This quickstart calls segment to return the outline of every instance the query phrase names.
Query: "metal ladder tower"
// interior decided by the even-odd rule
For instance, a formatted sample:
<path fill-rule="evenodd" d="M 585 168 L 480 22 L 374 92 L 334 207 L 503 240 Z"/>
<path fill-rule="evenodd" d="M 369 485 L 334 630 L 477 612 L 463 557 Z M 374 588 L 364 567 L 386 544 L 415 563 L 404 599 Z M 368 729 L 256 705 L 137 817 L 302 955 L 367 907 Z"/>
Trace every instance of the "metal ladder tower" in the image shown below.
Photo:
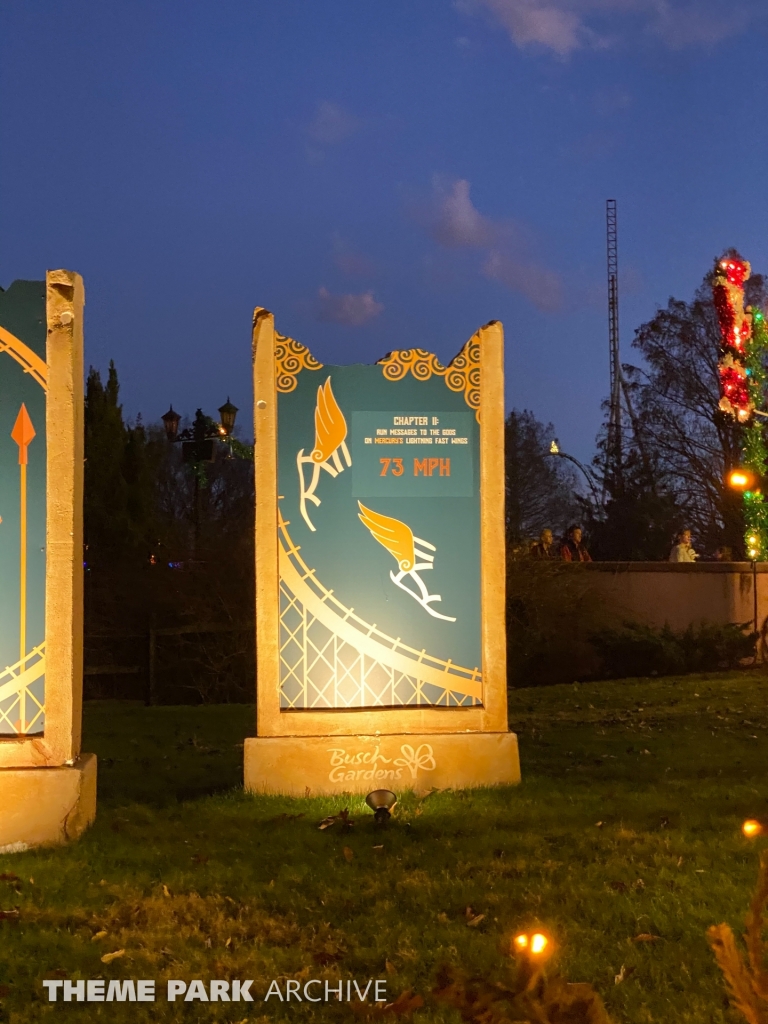
<path fill-rule="evenodd" d="M 617 215 L 617 204 L 615 199 L 607 199 L 606 205 L 607 253 L 608 300 L 610 387 L 610 405 L 606 457 L 606 487 L 614 496 L 621 491 L 623 482 L 622 457 L 623 448 L 622 425 L 622 403 L 621 398 L 623 381 L 620 358 L 619 334 L 618 278 Z"/>

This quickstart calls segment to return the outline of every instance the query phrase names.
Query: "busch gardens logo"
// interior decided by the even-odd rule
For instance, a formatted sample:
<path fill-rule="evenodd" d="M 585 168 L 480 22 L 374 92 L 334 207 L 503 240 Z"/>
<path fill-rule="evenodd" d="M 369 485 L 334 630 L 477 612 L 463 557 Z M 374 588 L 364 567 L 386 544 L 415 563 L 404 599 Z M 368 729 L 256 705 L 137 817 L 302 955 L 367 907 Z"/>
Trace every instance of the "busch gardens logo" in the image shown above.
<path fill-rule="evenodd" d="M 410 780 L 416 780 L 419 771 L 432 771 L 437 767 L 432 746 L 427 743 L 421 743 L 415 750 L 411 745 L 403 743 L 400 748 L 400 757 L 394 759 L 385 757 L 377 743 L 373 751 L 357 751 L 349 752 L 344 748 L 329 748 L 331 770 L 329 774 L 329 780 L 336 783 L 362 780 L 379 782 L 400 780 L 406 770 L 410 772 Z"/>

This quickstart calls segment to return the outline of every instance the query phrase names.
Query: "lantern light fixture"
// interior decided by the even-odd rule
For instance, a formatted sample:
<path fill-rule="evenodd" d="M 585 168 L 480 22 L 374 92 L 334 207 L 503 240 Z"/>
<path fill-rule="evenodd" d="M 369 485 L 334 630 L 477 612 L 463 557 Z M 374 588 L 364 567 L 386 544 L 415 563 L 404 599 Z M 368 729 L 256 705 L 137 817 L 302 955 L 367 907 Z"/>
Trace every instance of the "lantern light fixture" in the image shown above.
<path fill-rule="evenodd" d="M 167 439 L 171 442 L 175 441 L 178 433 L 178 429 L 181 417 L 178 413 L 174 411 L 171 405 L 168 411 L 161 417 L 164 427 Z"/>
<path fill-rule="evenodd" d="M 221 432 L 226 436 L 230 436 L 233 431 L 237 414 L 239 410 L 235 405 L 231 403 L 229 395 L 225 404 L 219 408 Z"/>

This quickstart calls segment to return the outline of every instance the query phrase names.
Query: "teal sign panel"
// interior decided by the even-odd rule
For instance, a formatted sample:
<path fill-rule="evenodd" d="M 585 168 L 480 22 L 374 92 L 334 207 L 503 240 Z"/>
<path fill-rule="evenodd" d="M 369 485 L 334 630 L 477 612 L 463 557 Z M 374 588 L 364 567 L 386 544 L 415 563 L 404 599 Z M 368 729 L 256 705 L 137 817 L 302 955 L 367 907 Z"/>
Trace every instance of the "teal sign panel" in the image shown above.
<path fill-rule="evenodd" d="M 45 282 L 16 281 L 5 291 L 0 290 L 0 736 L 41 734 L 44 730 L 46 531 L 46 305 Z"/>
<path fill-rule="evenodd" d="M 466 707 L 482 703 L 480 501 L 480 427 L 476 412 L 480 397 L 475 374 L 470 382 L 471 353 L 466 350 L 447 369 L 422 350 L 394 354 L 376 365 L 320 366 L 310 356 L 295 375 L 278 374 L 278 477 L 280 548 L 281 709 L 286 710 L 433 705 Z"/>

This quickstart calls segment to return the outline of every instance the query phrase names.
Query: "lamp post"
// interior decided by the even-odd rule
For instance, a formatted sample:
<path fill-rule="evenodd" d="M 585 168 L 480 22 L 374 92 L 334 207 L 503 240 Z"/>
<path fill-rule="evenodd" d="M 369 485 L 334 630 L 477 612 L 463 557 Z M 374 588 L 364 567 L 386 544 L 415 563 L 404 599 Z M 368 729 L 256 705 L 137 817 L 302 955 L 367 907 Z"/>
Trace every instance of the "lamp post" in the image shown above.
<path fill-rule="evenodd" d="M 581 472 L 585 478 L 591 490 L 596 509 L 600 509 L 603 503 L 599 497 L 596 483 L 592 474 L 574 457 L 561 451 L 556 441 L 552 440 L 549 450 L 546 455 L 554 456 L 566 459 L 575 465 Z"/>
<path fill-rule="evenodd" d="M 168 442 L 182 444 L 182 462 L 192 464 L 194 476 L 193 559 L 196 555 L 199 545 L 201 488 L 206 485 L 205 465 L 215 461 L 218 442 L 230 442 L 230 459 L 231 457 L 231 443 L 235 440 L 231 437 L 235 424 L 238 408 L 232 404 L 228 396 L 226 403 L 218 409 L 222 421 L 218 423 L 208 417 L 198 408 L 192 425 L 179 433 L 181 417 L 172 407 L 161 417 Z"/>

